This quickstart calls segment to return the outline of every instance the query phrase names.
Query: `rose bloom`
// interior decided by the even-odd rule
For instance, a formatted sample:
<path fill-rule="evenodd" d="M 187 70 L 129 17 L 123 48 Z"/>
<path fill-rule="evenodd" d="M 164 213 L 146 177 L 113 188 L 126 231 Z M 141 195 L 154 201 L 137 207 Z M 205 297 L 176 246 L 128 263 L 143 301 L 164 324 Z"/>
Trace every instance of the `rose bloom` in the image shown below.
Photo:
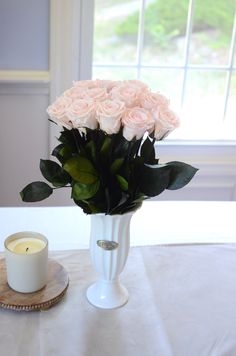
<path fill-rule="evenodd" d="M 126 111 L 123 118 L 122 117 L 123 131 L 123 135 L 126 139 L 126 140 L 130 141 L 135 137 L 138 141 L 138 139 L 143 138 L 142 137 L 146 131 L 151 132 L 153 131 L 155 122 L 150 112 L 142 108 L 137 107 L 133 107 L 135 108 L 127 109 Z"/>
<path fill-rule="evenodd" d="M 74 87 L 78 87 L 82 88 L 91 89 L 97 87 L 96 81 L 92 80 L 82 80 L 78 81 L 74 81 L 73 83 Z"/>
<path fill-rule="evenodd" d="M 159 93 L 147 92 L 143 92 L 140 96 L 140 106 L 148 110 L 152 110 L 157 109 L 161 107 L 168 107 L 169 103 L 169 100 L 164 96 Z"/>
<path fill-rule="evenodd" d="M 104 80 L 96 79 L 95 84 L 96 82 L 97 87 L 104 88 L 106 89 L 108 93 L 112 90 L 114 86 L 120 85 L 121 82 L 120 81 Z"/>
<path fill-rule="evenodd" d="M 108 134 L 113 134 L 118 132 L 120 128 L 121 124 L 121 118 L 124 113 L 125 109 L 125 103 L 118 100 L 112 100 L 108 99 L 106 100 L 98 103 L 97 108 L 96 114 L 98 122 L 99 122 L 101 130 L 105 131 Z"/>
<path fill-rule="evenodd" d="M 137 106 L 139 103 L 140 89 L 128 84 L 123 84 L 121 85 L 115 86 L 111 91 L 111 97 L 118 100 L 123 101 L 128 108 Z"/>
<path fill-rule="evenodd" d="M 93 88 L 86 91 L 86 95 L 85 96 L 86 98 L 90 98 L 94 100 L 95 101 L 102 101 L 108 98 L 108 94 L 105 88 L 101 88 L 98 87 L 94 88 Z"/>
<path fill-rule="evenodd" d="M 82 99 L 74 101 L 70 107 L 68 115 L 72 122 L 74 128 L 82 128 L 86 127 L 92 129 L 96 129 L 98 125 L 98 123 L 95 116 L 95 105 L 93 100 L 89 99 Z"/>
<path fill-rule="evenodd" d="M 63 96 L 68 97 L 72 99 L 82 99 L 87 96 L 86 95 L 88 90 L 86 88 L 80 87 L 73 87 L 67 90 L 63 93 Z"/>
<path fill-rule="evenodd" d="M 146 84 L 139 80 L 134 79 L 132 80 L 127 80 L 124 82 L 131 86 L 136 87 L 134 88 L 139 89 L 143 91 L 149 91 L 149 87 Z"/>
<path fill-rule="evenodd" d="M 66 129 L 70 129 L 74 126 L 73 125 L 68 115 L 68 113 L 72 104 L 73 100 L 71 98 L 60 96 L 54 103 L 48 107 L 47 112 L 52 120 L 61 126 L 68 128 Z"/>
<path fill-rule="evenodd" d="M 180 121 L 179 123 L 179 119 L 173 111 L 168 108 L 161 108 L 160 110 L 156 110 L 152 112 L 154 120 L 155 118 L 155 123 L 154 136 L 157 140 L 161 140 L 165 137 L 176 128 L 179 127 Z"/>

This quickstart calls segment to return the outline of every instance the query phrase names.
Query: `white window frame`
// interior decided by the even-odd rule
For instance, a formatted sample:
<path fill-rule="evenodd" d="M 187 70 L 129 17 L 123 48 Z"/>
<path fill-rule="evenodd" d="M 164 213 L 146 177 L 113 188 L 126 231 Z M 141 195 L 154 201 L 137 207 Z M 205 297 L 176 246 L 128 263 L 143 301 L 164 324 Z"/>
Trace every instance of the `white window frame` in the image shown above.
<path fill-rule="evenodd" d="M 92 69 L 91 63 L 92 55 L 93 27 L 94 0 L 50 0 L 50 41 L 49 58 L 50 86 L 50 102 L 52 102 L 64 91 L 71 86 L 74 80 L 91 78 Z M 57 136 L 59 131 L 55 125 L 50 124 L 49 143 L 49 155 L 55 145 L 56 141 L 55 137 Z"/>
<path fill-rule="evenodd" d="M 50 101 L 52 101 L 63 91 L 71 86 L 73 80 L 90 79 L 92 71 L 92 55 L 93 33 L 94 9 L 94 0 L 51 0 L 50 53 Z M 236 141 L 232 141 L 168 140 L 157 144 L 157 151 L 162 161 L 181 160 L 194 165 L 200 169 L 198 174 L 185 189 L 176 195 L 176 199 L 196 199 L 198 195 L 206 200 L 236 200 Z M 191 68 L 188 64 L 189 41 L 191 34 L 192 19 L 194 0 L 190 0 L 190 4 L 188 20 L 187 40 L 185 50 L 185 63 L 182 69 Z M 229 87 L 231 71 L 233 64 L 233 52 L 234 48 L 231 43 L 230 57 L 231 59 L 228 66 L 221 69 L 228 70 L 226 97 L 227 101 L 229 94 Z M 138 68 L 140 68 L 140 62 L 143 37 L 143 20 L 141 19 L 139 30 L 138 59 Z M 50 129 L 50 143 L 49 152 L 55 145 L 56 128 L 53 124 Z M 141 3 L 142 11 L 144 10 L 145 0 Z M 234 31 L 234 36 L 236 36 L 236 22 L 235 20 Z M 185 80 L 183 83 L 183 94 L 185 89 Z M 171 199 L 175 199 L 172 191 Z M 220 196 L 225 194 L 225 198 Z"/>

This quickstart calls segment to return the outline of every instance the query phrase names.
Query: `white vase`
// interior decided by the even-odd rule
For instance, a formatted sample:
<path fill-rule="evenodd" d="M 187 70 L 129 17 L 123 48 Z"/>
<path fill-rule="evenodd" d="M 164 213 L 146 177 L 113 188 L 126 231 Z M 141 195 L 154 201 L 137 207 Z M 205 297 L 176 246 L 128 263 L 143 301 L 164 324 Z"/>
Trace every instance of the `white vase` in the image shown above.
<path fill-rule="evenodd" d="M 127 289 L 120 283 L 119 276 L 125 265 L 129 251 L 130 241 L 130 221 L 133 213 L 127 213 L 123 215 L 113 215 L 97 214 L 91 215 L 90 249 L 91 257 L 94 268 L 98 275 L 98 280 L 87 289 L 87 300 L 93 305 L 100 308 L 111 309 L 119 307 L 123 305 L 128 301 L 129 295 Z"/>

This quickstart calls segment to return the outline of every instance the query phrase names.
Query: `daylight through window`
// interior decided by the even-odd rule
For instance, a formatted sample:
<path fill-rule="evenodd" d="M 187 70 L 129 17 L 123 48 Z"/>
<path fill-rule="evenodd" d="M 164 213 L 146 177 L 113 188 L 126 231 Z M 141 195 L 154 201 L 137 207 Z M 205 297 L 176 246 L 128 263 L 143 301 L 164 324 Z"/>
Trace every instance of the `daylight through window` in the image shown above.
<path fill-rule="evenodd" d="M 168 139 L 205 140 L 236 140 L 236 29 L 235 0 L 139 0 L 95 0 L 95 14 L 93 60 L 93 78 L 114 79 L 132 79 L 137 78 L 149 84 L 152 90 L 158 90 L 170 98 L 172 108 L 180 114 L 182 124 L 180 128 L 170 135 Z"/>

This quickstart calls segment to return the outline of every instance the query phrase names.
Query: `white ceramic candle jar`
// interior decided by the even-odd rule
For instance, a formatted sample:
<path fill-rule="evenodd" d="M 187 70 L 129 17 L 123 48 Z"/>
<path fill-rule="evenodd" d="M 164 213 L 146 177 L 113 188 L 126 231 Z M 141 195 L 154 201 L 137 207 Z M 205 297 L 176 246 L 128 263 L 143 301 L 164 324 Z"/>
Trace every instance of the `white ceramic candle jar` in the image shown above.
<path fill-rule="evenodd" d="M 34 292 L 39 290 L 45 286 L 47 282 L 47 273 L 48 251 L 48 241 L 45 236 L 35 232 L 25 231 L 27 232 L 19 232 L 9 236 L 5 241 L 5 256 L 7 275 L 7 280 L 10 287 L 17 292 L 28 293 Z"/>

